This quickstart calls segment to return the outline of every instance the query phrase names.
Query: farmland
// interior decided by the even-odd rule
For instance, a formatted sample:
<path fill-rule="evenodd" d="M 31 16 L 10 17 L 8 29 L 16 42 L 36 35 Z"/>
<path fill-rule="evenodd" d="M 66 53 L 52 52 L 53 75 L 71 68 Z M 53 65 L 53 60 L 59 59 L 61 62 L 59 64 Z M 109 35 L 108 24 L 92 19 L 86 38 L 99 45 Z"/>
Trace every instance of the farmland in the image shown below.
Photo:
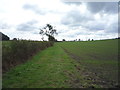
<path fill-rule="evenodd" d="M 61 43 L 60 45 L 68 54 L 69 55 L 78 62 L 86 69 L 84 70 L 88 70 L 89 71 L 85 72 L 85 75 L 89 77 L 89 78 L 92 82 L 94 85 L 94 83 L 101 86 L 101 87 L 105 87 L 109 86 L 109 87 L 113 85 L 117 84 L 118 76 L 118 41 L 116 40 L 103 40 L 101 41 L 84 42 L 79 42 L 71 43 L 73 42 L 63 43 L 65 44 Z"/>
<path fill-rule="evenodd" d="M 114 39 L 116 40 L 110 40 L 90 41 L 70 42 L 56 42 L 53 46 L 46 49 L 42 51 L 40 51 L 35 55 L 23 64 L 18 65 L 14 68 L 13 68 L 9 71 L 3 75 L 3 88 L 105 88 L 118 87 L 118 39 Z M 8 43 L 5 44 L 8 45 Z"/>

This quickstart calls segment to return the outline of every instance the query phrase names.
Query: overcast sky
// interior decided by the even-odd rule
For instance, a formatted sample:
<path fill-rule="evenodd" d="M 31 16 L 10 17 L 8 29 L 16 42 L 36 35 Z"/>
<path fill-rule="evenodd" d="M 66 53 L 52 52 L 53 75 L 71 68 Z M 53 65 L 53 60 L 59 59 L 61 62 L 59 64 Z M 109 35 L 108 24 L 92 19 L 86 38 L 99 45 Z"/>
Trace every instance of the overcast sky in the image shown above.
<path fill-rule="evenodd" d="M 41 37 L 39 33 L 39 29 L 43 27 L 48 23 L 56 27 L 58 34 L 59 35 L 55 36 L 58 40 L 66 39 L 67 40 L 82 39 L 80 40 L 95 39 L 107 39 L 114 38 L 118 37 L 118 3 L 116 2 L 64 2 L 60 0 L 0 0 L 0 31 L 9 36 L 11 40 L 12 39 L 15 38 L 37 40 L 41 40 Z M 44 38 L 47 40 L 47 37 Z"/>

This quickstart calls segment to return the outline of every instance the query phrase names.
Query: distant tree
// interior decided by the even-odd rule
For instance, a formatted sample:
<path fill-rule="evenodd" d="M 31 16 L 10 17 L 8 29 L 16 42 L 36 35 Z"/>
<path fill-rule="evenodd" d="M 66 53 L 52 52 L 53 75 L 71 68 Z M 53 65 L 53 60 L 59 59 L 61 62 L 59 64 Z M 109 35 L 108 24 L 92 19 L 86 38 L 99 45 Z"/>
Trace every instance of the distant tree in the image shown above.
<path fill-rule="evenodd" d="M 0 33 L 0 37 L 2 37 L 2 39 L 0 40 L 5 41 L 10 40 L 10 38 L 6 35 L 1 32 Z"/>
<path fill-rule="evenodd" d="M 90 41 L 90 39 L 87 40 Z"/>
<path fill-rule="evenodd" d="M 55 41 L 55 38 L 53 36 L 49 35 L 46 36 L 48 36 L 48 40 L 51 41 Z"/>
<path fill-rule="evenodd" d="M 66 41 L 64 38 L 62 41 Z"/>
<path fill-rule="evenodd" d="M 13 38 L 13 40 L 17 40 L 17 38 Z"/>
<path fill-rule="evenodd" d="M 52 25 L 48 24 L 46 24 L 45 28 L 44 26 L 42 30 L 41 28 L 39 34 L 43 35 L 42 36 L 42 38 L 41 38 L 44 42 L 44 37 L 43 36 L 46 35 L 47 36 L 49 41 L 56 41 L 55 37 L 54 36 L 54 35 L 59 33 L 55 32 L 58 30 L 54 29 Z"/>
<path fill-rule="evenodd" d="M 93 38 L 92 41 L 94 41 Z"/>
<path fill-rule="evenodd" d="M 80 42 L 80 39 L 79 40 Z"/>
<path fill-rule="evenodd" d="M 55 39 L 56 42 L 59 42 L 57 41 L 59 40 Z"/>

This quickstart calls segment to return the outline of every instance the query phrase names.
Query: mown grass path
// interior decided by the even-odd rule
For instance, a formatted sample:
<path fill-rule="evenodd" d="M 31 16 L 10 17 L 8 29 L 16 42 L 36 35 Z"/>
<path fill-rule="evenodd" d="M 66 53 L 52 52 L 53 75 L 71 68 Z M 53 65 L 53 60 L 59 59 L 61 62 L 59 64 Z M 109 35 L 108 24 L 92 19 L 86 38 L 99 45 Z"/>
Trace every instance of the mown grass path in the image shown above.
<path fill-rule="evenodd" d="M 70 84 L 71 83 L 70 78 L 70 74 L 71 76 L 74 72 L 77 75 L 76 67 L 74 67 L 78 64 L 66 54 L 63 49 L 56 44 L 55 43 L 54 47 L 51 47 L 39 53 L 35 56 L 29 61 L 24 64 L 18 66 L 10 71 L 4 75 L 3 76 L 3 88 L 58 88 L 67 87 L 71 87 Z"/>

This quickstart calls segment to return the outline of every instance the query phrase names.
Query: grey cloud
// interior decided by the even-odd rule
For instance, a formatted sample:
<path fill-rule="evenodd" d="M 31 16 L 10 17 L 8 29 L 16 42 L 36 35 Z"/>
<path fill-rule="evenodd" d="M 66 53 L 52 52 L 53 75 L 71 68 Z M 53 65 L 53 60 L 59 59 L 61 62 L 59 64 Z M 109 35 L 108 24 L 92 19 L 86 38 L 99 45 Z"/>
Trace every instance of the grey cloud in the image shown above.
<path fill-rule="evenodd" d="M 91 22 L 89 22 L 85 24 L 84 22 L 82 25 L 82 26 L 89 29 L 90 30 L 95 31 L 104 30 L 105 28 L 105 22 L 93 21 Z"/>
<path fill-rule="evenodd" d="M 6 23 L 0 23 L 0 29 L 9 29 L 10 27 L 11 26 Z"/>
<path fill-rule="evenodd" d="M 106 28 L 105 32 L 108 33 L 118 33 L 118 22 L 114 22 L 109 25 L 107 26 L 106 27 L 105 30 Z"/>
<path fill-rule="evenodd" d="M 44 10 L 39 8 L 37 5 L 34 5 L 26 4 L 22 7 L 27 10 L 31 10 L 36 13 L 39 14 L 43 15 L 46 14 L 45 8 Z"/>
<path fill-rule="evenodd" d="M 72 35 L 67 35 L 67 37 L 74 38 L 78 35 L 75 34 L 70 34 Z"/>
<path fill-rule="evenodd" d="M 33 32 L 33 34 L 40 34 L 37 32 Z"/>
<path fill-rule="evenodd" d="M 92 13 L 84 14 L 84 15 L 79 12 L 79 10 L 72 10 L 65 15 L 67 16 L 64 16 L 61 20 L 61 24 L 68 26 L 70 29 L 75 29 L 73 28 L 78 29 L 79 29 L 79 25 L 80 26 L 83 28 L 85 28 L 90 31 L 94 32 L 99 31 L 103 31 L 103 30 L 107 33 L 117 33 L 118 31 L 118 22 L 116 22 L 116 17 L 115 20 L 108 22 L 107 19 L 109 20 L 110 16 L 109 18 L 109 14 L 107 18 L 101 17 L 101 20 L 96 20 L 94 17 L 94 13 Z M 109 6 L 105 5 L 106 3 L 100 3 L 103 4 L 104 8 L 104 11 L 105 9 L 107 13 L 109 12 L 110 13 L 114 13 L 113 16 L 114 14 L 115 16 L 115 12 L 111 11 L 114 9 L 110 10 L 109 9 L 111 8 L 109 8 L 112 3 L 108 3 L 106 4 L 109 4 Z M 93 12 L 101 12 L 100 9 L 101 11 L 103 7 L 102 7 L 98 5 L 98 9 L 95 9 L 96 11 Z M 78 35 L 84 34 L 86 33 L 82 33 L 77 32 L 77 33 L 74 34 Z M 109 11 L 107 12 L 107 8 Z M 97 8 L 97 6 L 95 7 Z"/>
<path fill-rule="evenodd" d="M 118 33 L 118 24 L 117 20 L 113 21 L 107 23 L 107 21 L 103 22 L 100 22 L 94 21 L 90 23 L 83 24 L 82 26 L 92 31 L 102 31 L 103 30 L 107 33 Z M 97 23 L 96 24 L 96 22 L 97 22 Z"/>
<path fill-rule="evenodd" d="M 79 2 L 64 2 L 65 4 L 70 5 L 79 5 L 83 3 Z"/>
<path fill-rule="evenodd" d="M 120 23 L 118 23 L 118 33 L 120 33 Z"/>
<path fill-rule="evenodd" d="M 37 24 L 37 21 L 29 21 L 31 22 L 24 23 L 17 26 L 17 30 L 22 31 L 29 31 L 34 30 L 38 27 L 35 27 L 35 24 Z"/>
<path fill-rule="evenodd" d="M 101 12 L 108 13 L 112 14 L 110 13 L 118 13 L 118 2 L 88 2 L 87 5 L 87 9 L 91 11 L 92 13 L 96 13 Z"/>
<path fill-rule="evenodd" d="M 76 35 L 87 35 L 92 33 L 85 31 L 87 32 L 80 32 L 82 31 L 78 32 L 77 31 Z"/>
<path fill-rule="evenodd" d="M 58 31 L 59 34 L 64 33 L 64 31 Z"/>
<path fill-rule="evenodd" d="M 65 15 L 67 16 L 65 16 L 61 19 L 61 23 L 65 25 L 68 25 L 73 27 L 74 26 L 80 26 L 81 23 L 91 20 L 93 20 L 93 16 L 92 18 L 91 15 L 87 16 L 89 15 L 85 15 L 81 14 L 79 10 L 72 10 Z"/>
<path fill-rule="evenodd" d="M 62 38 L 63 37 L 66 37 L 73 38 L 77 36 L 76 34 L 71 34 L 61 33 Z"/>

